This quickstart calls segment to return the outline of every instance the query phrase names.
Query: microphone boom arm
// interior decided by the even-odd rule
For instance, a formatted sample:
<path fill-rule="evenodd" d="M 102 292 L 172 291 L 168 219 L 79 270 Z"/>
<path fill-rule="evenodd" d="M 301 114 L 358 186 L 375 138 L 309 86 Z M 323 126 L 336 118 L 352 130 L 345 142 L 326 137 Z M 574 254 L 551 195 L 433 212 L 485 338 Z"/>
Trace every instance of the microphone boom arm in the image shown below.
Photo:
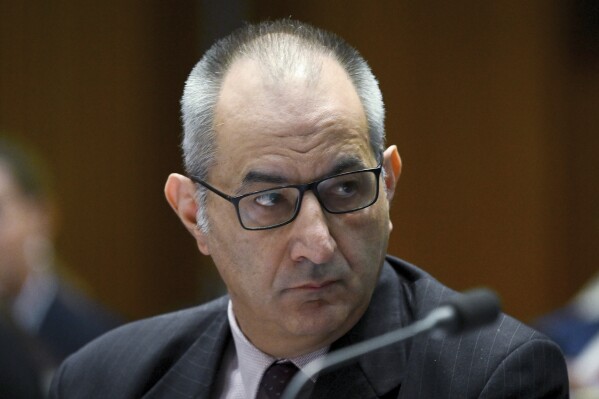
<path fill-rule="evenodd" d="M 292 379 L 281 398 L 282 399 L 294 399 L 308 380 L 312 378 L 319 373 L 325 371 L 329 371 L 342 366 L 355 359 L 365 354 L 409 338 L 443 325 L 449 320 L 455 317 L 455 312 L 450 306 L 445 306 L 436 309 L 423 319 L 419 320 L 404 328 L 392 331 L 348 347 L 346 350 L 341 350 L 330 353 L 328 356 L 312 361 L 300 372 Z"/>
<path fill-rule="evenodd" d="M 365 354 L 429 331 L 455 334 L 455 333 L 490 323 L 496 319 L 500 311 L 500 304 L 497 295 L 488 289 L 479 289 L 468 292 L 463 295 L 452 298 L 443 305 L 434 309 L 425 317 L 407 326 L 330 353 L 326 356 L 311 362 L 300 372 L 295 374 L 280 399 L 294 399 L 308 381 L 319 373 L 332 370 L 348 363 Z"/>

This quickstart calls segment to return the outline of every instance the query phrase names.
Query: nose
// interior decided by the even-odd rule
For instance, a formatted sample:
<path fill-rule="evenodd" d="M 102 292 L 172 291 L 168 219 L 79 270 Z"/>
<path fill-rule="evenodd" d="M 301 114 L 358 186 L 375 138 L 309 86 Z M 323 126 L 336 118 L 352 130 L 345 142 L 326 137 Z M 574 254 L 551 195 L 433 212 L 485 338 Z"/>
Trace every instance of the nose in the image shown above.
<path fill-rule="evenodd" d="M 299 213 L 291 225 L 292 229 L 292 237 L 290 241 L 290 254 L 292 261 L 297 262 L 308 261 L 315 264 L 323 264 L 329 262 L 332 258 L 336 249 L 336 243 L 329 230 L 327 218 L 319 202 L 312 192 L 306 192 L 303 199 Z"/>

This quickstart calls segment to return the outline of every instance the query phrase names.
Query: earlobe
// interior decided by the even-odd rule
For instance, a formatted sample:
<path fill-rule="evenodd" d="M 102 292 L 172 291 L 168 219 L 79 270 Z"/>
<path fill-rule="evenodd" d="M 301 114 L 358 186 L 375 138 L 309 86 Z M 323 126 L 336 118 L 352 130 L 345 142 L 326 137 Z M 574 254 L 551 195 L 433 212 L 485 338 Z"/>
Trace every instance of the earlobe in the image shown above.
<path fill-rule="evenodd" d="M 178 216 L 185 227 L 196 240 L 200 250 L 204 255 L 209 255 L 209 251 L 204 233 L 197 227 L 197 219 L 198 205 L 196 201 L 196 189 L 194 183 L 188 178 L 180 174 L 172 173 L 168 178 L 164 189 L 166 198 L 168 203 Z"/>
<path fill-rule="evenodd" d="M 401 159 L 396 146 L 393 145 L 386 149 L 384 153 L 384 157 L 383 166 L 385 170 L 385 187 L 387 194 L 388 200 L 391 201 L 394 195 L 395 189 L 401 173 L 402 165 Z"/>

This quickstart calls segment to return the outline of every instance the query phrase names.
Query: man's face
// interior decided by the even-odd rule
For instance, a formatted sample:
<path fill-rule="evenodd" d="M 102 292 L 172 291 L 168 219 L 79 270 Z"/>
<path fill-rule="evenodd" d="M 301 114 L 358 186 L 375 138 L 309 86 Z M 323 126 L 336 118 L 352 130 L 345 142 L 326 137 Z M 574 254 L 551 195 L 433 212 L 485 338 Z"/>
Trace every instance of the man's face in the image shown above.
<path fill-rule="evenodd" d="M 24 196 L 16 185 L 6 166 L 0 161 L 0 297 L 12 297 L 17 294 L 28 272 L 29 267 L 25 249 L 27 240 L 36 234 L 40 233 L 42 222 L 40 218 L 41 214 L 40 207 L 32 200 Z"/>
<path fill-rule="evenodd" d="M 381 182 L 379 197 L 374 205 L 353 213 L 333 215 L 323 210 L 312 192 L 306 192 L 297 218 L 290 224 L 270 230 L 250 231 L 242 229 L 232 205 L 214 194 L 209 194 L 206 206 L 210 227 L 203 253 L 210 254 L 228 288 L 237 320 L 245 335 L 259 348 L 275 356 L 293 356 L 330 344 L 350 329 L 362 315 L 368 305 L 385 255 L 390 229 L 388 202 Z M 228 194 L 237 195 L 285 184 L 306 183 L 342 172 L 374 167 L 378 164 L 370 148 L 366 118 L 358 96 L 344 70 L 335 61 L 323 59 L 322 71 L 316 82 L 307 83 L 304 76 L 297 76 L 275 83 L 261 77 L 260 67 L 251 60 L 238 60 L 227 73 L 216 109 L 217 152 L 216 166 L 211 170 L 207 181 Z"/>

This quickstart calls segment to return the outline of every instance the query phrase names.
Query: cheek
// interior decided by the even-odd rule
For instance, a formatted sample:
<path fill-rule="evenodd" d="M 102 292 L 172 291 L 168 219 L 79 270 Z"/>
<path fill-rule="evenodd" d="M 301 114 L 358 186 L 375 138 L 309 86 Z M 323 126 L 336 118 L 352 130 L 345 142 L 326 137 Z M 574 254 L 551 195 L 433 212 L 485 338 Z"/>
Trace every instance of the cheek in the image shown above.
<path fill-rule="evenodd" d="M 209 244 L 212 258 L 231 295 L 240 298 L 256 298 L 260 292 L 260 297 L 266 297 L 270 291 L 284 252 L 280 240 L 275 240 L 262 232 L 256 231 L 241 231 L 235 234 L 225 234 L 215 229 L 210 234 Z"/>
<path fill-rule="evenodd" d="M 360 212 L 347 214 L 340 221 L 338 240 L 346 257 L 351 258 L 367 256 L 373 261 L 372 256 L 376 254 L 384 254 L 386 252 L 389 234 L 389 224 L 388 211 L 386 206 L 376 206 L 378 203 Z"/>
<path fill-rule="evenodd" d="M 360 280 L 358 283 L 368 287 L 375 284 L 377 278 L 388 247 L 389 229 L 389 222 L 388 217 L 385 217 L 385 209 L 371 209 L 376 212 L 360 215 L 359 213 L 345 219 L 341 226 L 339 238 L 337 240 L 340 253 L 346 260 L 355 276 Z"/>

